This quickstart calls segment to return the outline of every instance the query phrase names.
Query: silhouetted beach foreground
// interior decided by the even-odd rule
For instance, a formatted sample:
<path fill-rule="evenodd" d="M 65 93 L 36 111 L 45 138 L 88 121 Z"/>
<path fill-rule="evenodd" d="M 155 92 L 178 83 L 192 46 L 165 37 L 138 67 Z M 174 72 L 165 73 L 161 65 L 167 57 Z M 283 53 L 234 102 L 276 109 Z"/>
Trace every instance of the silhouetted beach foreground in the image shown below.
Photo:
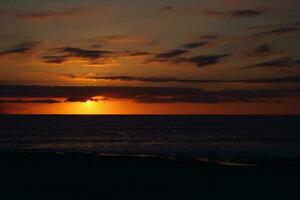
<path fill-rule="evenodd" d="M 272 198 L 293 199 L 298 194 L 300 173 L 300 161 L 286 159 L 257 161 L 257 166 L 228 166 L 189 159 L 166 159 L 150 157 L 135 157 L 101 156 L 93 154 L 86 154 L 72 153 L 66 154 L 32 153 L 1 153 L 0 157 L 1 161 L 1 196 L 7 199 L 201 199 L 205 197 L 205 199 L 268 199 Z"/>
<path fill-rule="evenodd" d="M 299 196 L 298 192 L 300 177 L 300 116 L 294 116 L 49 116 L 18 116 L 0 115 L 0 176 L 1 186 L 0 199 L 37 199 L 41 200 L 54 199 L 192 199 L 293 199 Z"/>

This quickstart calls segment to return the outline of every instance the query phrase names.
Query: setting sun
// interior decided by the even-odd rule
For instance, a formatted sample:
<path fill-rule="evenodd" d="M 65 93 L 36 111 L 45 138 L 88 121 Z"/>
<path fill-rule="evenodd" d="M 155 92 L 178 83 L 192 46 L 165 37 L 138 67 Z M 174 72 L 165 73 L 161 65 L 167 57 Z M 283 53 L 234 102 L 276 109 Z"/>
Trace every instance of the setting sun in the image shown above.
<path fill-rule="evenodd" d="M 93 103 L 92 102 L 91 100 L 88 100 L 84 103 L 89 104 Z"/>

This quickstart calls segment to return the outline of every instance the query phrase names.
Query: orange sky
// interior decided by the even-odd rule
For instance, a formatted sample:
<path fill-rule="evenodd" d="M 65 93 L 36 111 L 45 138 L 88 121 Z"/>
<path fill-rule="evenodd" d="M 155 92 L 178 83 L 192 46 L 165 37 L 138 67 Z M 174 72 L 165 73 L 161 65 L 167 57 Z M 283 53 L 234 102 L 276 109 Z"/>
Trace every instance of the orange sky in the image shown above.
<path fill-rule="evenodd" d="M 300 2 L 296 0 L 281 1 L 251 0 L 247 1 L 233 0 L 178 0 L 164 1 L 156 0 L 148 1 L 144 0 L 128 2 L 121 0 L 104 1 L 92 0 L 51 0 L 25 0 L 2 0 L 0 4 L 0 88 L 0 113 L 23 114 L 174 114 L 300 114 L 299 103 L 300 97 L 300 53 L 298 45 L 300 41 Z M 96 96 L 103 96 L 104 100 L 88 104 L 84 101 L 91 100 Z M 82 88 L 77 86 L 93 86 L 98 88 L 90 92 L 88 88 Z M 46 86 L 36 90 L 31 86 Z M 61 86 L 53 91 L 49 86 Z M 25 86 L 25 88 L 16 88 L 8 86 Z M 62 88 L 68 85 L 72 88 Z"/>
<path fill-rule="evenodd" d="M 104 102 L 61 103 L 57 104 L 35 104 L 5 104 L 1 106 L 6 108 L 6 114 L 279 114 L 299 114 L 300 107 L 296 104 L 282 104 L 274 103 L 270 104 L 260 103 L 247 104 L 243 103 L 238 104 L 232 103 L 228 103 L 216 105 L 208 104 L 180 103 L 161 103 L 153 105 L 139 103 L 135 103 L 131 101 L 106 101 Z"/>

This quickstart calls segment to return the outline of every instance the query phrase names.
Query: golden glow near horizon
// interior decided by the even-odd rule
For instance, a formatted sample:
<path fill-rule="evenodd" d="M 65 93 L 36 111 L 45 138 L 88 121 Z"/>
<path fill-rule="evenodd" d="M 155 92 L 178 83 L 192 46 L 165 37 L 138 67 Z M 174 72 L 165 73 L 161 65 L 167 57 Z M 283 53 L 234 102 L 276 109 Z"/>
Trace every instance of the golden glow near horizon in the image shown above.
<path fill-rule="evenodd" d="M 92 103 L 92 101 L 91 100 L 87 100 L 85 103 L 88 105 L 91 105 Z"/>
<path fill-rule="evenodd" d="M 10 114 L 83 114 L 81 115 L 88 114 L 184 114 L 225 114 L 276 114 L 280 113 L 285 114 L 298 114 L 299 107 L 295 107 L 294 104 L 279 104 L 275 103 L 271 104 L 260 103 L 250 104 L 245 103 L 241 104 L 232 103 L 218 104 L 217 105 L 211 104 L 180 103 L 168 103 L 150 104 L 137 103 L 130 101 L 105 101 L 103 102 L 92 102 L 88 103 L 86 102 L 68 103 L 46 104 L 7 104 L 3 105 L 8 108 L 5 113 Z"/>

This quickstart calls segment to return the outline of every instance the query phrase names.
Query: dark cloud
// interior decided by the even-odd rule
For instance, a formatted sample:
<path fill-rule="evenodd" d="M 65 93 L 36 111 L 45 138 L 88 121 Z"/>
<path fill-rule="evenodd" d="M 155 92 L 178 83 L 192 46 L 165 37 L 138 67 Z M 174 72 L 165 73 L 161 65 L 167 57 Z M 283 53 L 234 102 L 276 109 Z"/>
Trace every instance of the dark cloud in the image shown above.
<path fill-rule="evenodd" d="M 170 13 L 184 15 L 203 15 L 215 17 L 227 17 L 236 19 L 245 18 L 251 18 L 261 16 L 265 14 L 269 11 L 269 8 L 255 9 L 241 9 L 225 11 L 221 11 L 213 9 L 205 9 L 197 7 L 184 8 L 171 6 L 163 6 L 161 10 L 167 13 Z"/>
<path fill-rule="evenodd" d="M 194 64 L 199 67 L 202 67 L 211 65 L 219 63 L 221 59 L 225 58 L 230 56 L 230 54 L 212 55 L 203 55 L 191 57 L 178 57 L 174 55 L 175 53 L 172 56 L 158 57 L 151 59 L 146 60 L 145 63 L 152 62 L 173 63 L 171 64 Z"/>
<path fill-rule="evenodd" d="M 94 64 L 101 63 L 105 63 L 105 59 L 111 58 L 111 54 L 115 53 L 114 52 L 99 50 L 88 50 L 79 48 L 69 47 L 65 47 L 61 48 L 58 48 L 56 54 L 57 55 L 49 55 L 43 56 L 43 59 L 48 63 L 53 63 L 58 64 L 63 63 L 71 59 L 72 58 L 79 58 Z"/>
<path fill-rule="evenodd" d="M 175 49 L 168 52 L 159 54 L 155 57 L 160 58 L 166 59 L 168 58 L 172 58 L 183 54 L 189 52 L 186 50 L 179 49 Z"/>
<path fill-rule="evenodd" d="M 131 53 L 128 53 L 129 56 L 134 56 L 132 57 L 137 56 L 143 56 L 154 55 L 152 53 L 146 52 L 135 52 Z"/>
<path fill-rule="evenodd" d="M 172 77 L 158 78 L 160 77 L 144 77 L 126 76 L 101 76 L 90 76 L 85 78 L 92 79 L 105 80 L 114 81 L 118 81 L 116 80 L 123 81 L 138 81 L 145 82 L 164 83 L 173 82 L 184 83 L 201 83 L 216 82 L 216 80 L 205 80 L 187 79 L 180 79 Z M 68 77 L 73 78 L 78 78 L 77 76 L 71 75 Z"/>
<path fill-rule="evenodd" d="M 82 15 L 83 14 L 87 14 L 96 11 L 95 9 L 91 9 L 73 8 L 66 8 L 55 10 L 49 10 L 33 11 L 25 10 L 5 9 L 1 9 L 0 7 L 0 15 L 3 15 L 14 16 L 21 19 L 30 20 L 43 20 L 62 19 L 71 18 Z"/>
<path fill-rule="evenodd" d="M 207 91 L 199 89 L 191 88 L 161 87 L 95 87 L 59 86 L 54 87 L 48 86 L 12 86 L 2 85 L 0 88 L 1 92 L 0 97 L 5 98 L 5 97 L 14 98 L 64 98 L 70 101 L 85 101 L 94 97 L 100 96 L 106 99 L 116 98 L 121 99 L 130 99 L 142 103 L 171 103 L 178 102 L 201 103 L 213 103 L 236 102 L 271 102 L 277 100 L 282 97 L 288 97 L 298 95 L 300 94 L 300 89 L 250 90 L 233 90 L 211 91 Z"/>
<path fill-rule="evenodd" d="M 94 50 L 87 50 L 78 48 L 70 47 L 63 47 L 65 48 L 60 48 L 59 51 L 61 53 L 67 53 L 67 55 L 74 57 L 84 58 L 89 59 L 97 59 L 103 56 L 103 55 L 113 53 L 108 51 Z"/>
<path fill-rule="evenodd" d="M 238 18 L 247 17 L 254 17 L 262 15 L 263 13 L 262 11 L 254 10 L 238 10 L 231 12 L 232 17 Z"/>
<path fill-rule="evenodd" d="M 76 79 L 79 78 L 95 80 L 120 81 L 136 81 L 143 82 L 164 83 L 168 83 L 172 82 L 181 83 L 291 83 L 300 82 L 300 75 L 284 77 L 275 78 L 255 79 L 247 79 L 233 80 L 211 79 L 182 79 L 174 77 L 148 77 L 126 76 L 107 76 L 85 75 L 63 74 L 62 76 L 72 79 Z"/>
<path fill-rule="evenodd" d="M 58 64 L 66 62 L 68 60 L 68 56 L 43 56 L 43 59 L 48 63 Z"/>
<path fill-rule="evenodd" d="M 282 35 L 294 32 L 298 32 L 300 29 L 296 27 L 285 27 L 281 28 L 276 28 L 271 30 L 259 32 L 254 35 L 257 36 L 263 36 L 276 35 L 274 36 Z"/>
<path fill-rule="evenodd" d="M 296 63 L 298 62 L 289 57 L 285 57 L 277 59 L 264 62 L 262 62 L 252 66 L 249 66 L 249 68 L 258 67 L 290 67 L 297 66 L 294 64 L 298 64 Z"/>
<path fill-rule="evenodd" d="M 43 103 L 47 104 L 62 103 L 62 101 L 60 101 L 52 99 L 44 99 L 28 100 L 22 99 L 6 100 L 0 99 L 0 104 L 3 103 Z"/>
<path fill-rule="evenodd" d="M 123 57 L 130 57 L 143 56 L 154 55 L 151 53 L 143 51 L 137 52 L 132 52 L 128 51 L 122 52 L 110 51 L 102 50 L 86 49 L 71 47 L 63 47 L 61 48 L 57 48 L 53 54 L 54 55 L 45 55 L 42 57 L 45 62 L 55 64 L 60 64 L 66 62 L 75 58 L 77 58 L 86 62 L 89 64 L 109 64 L 114 63 L 116 59 Z"/>
<path fill-rule="evenodd" d="M 266 44 L 262 45 L 256 48 L 248 50 L 246 53 L 247 56 L 254 57 L 265 57 L 278 54 L 282 53 L 282 51 L 277 50 L 271 46 Z"/>
<path fill-rule="evenodd" d="M 193 42 L 182 45 L 183 49 L 184 48 L 189 50 L 178 49 L 174 49 L 170 51 L 156 54 L 155 53 L 153 58 L 147 58 L 144 63 L 155 62 L 165 63 L 178 64 L 194 64 L 199 67 L 201 67 L 215 64 L 219 63 L 222 58 L 228 57 L 230 56 L 229 54 L 211 55 L 202 55 L 191 57 L 185 57 L 182 55 L 191 52 L 194 48 L 201 47 L 208 45 L 209 47 L 209 42 L 203 41 L 205 42 Z M 209 38 L 211 38 L 211 40 L 215 40 L 216 38 L 212 36 L 211 37 L 207 36 Z"/>
<path fill-rule="evenodd" d="M 205 15 L 211 16 L 222 17 L 229 17 L 237 19 L 243 18 L 247 18 L 256 17 L 260 16 L 266 13 L 266 10 L 259 10 L 249 9 L 241 10 L 227 11 L 223 11 L 225 12 L 209 9 L 207 9 L 203 11 Z"/>
<path fill-rule="evenodd" d="M 191 42 L 193 43 L 188 43 L 182 46 L 185 48 L 191 49 L 200 47 L 204 46 L 208 44 L 208 42 Z"/>
<path fill-rule="evenodd" d="M 80 9 L 69 8 L 59 11 L 51 11 L 33 12 L 25 12 L 17 13 L 16 16 L 23 19 L 36 19 L 40 20 L 45 19 L 53 19 L 67 17 L 71 17 L 82 13 L 87 11 L 85 11 Z"/>
<path fill-rule="evenodd" d="M 12 48 L 8 50 L 0 52 L 0 56 L 12 54 L 19 54 L 26 53 L 32 50 L 38 46 L 39 42 L 33 41 L 24 41 L 26 42 L 22 42 L 18 44 Z"/>
<path fill-rule="evenodd" d="M 202 40 L 216 40 L 222 38 L 220 36 L 216 35 L 200 35 L 196 37 L 197 39 Z"/>
<path fill-rule="evenodd" d="M 242 82 L 251 83 L 293 83 L 300 82 L 300 75 L 296 75 L 296 76 L 283 77 L 279 78 L 262 79 L 257 79 L 245 80 Z"/>
<path fill-rule="evenodd" d="M 141 36 L 129 35 L 110 35 L 103 37 L 97 39 L 102 43 L 108 43 L 119 44 L 136 43 L 145 43 L 149 42 L 147 38 Z"/>
<path fill-rule="evenodd" d="M 221 55 L 203 55 L 190 58 L 189 61 L 196 64 L 199 68 L 200 67 L 216 64 L 219 63 L 221 59 L 227 57 L 231 55 L 227 54 L 223 54 Z"/>

